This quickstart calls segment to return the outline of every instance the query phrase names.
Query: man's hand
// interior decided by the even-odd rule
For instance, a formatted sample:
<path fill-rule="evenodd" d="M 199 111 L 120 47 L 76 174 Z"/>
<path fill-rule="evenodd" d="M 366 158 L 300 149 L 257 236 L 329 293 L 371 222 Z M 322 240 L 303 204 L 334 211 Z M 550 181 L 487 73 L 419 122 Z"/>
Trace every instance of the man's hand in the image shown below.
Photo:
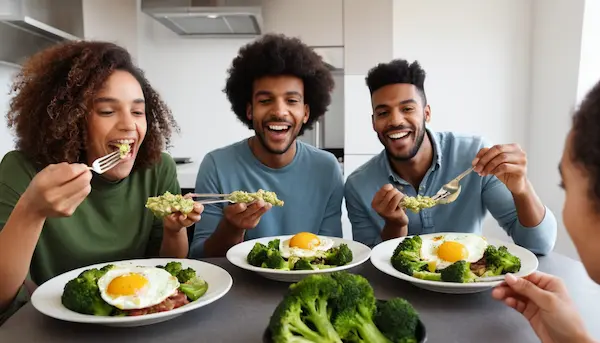
<path fill-rule="evenodd" d="M 170 233 L 178 233 L 181 229 L 186 228 L 201 220 L 201 214 L 204 209 L 203 205 L 199 203 L 195 203 L 192 212 L 186 215 L 179 212 L 171 214 L 163 219 L 163 223 L 165 230 Z M 186 194 L 183 198 L 191 198 L 191 194 Z"/>
<path fill-rule="evenodd" d="M 401 200 L 405 196 L 391 184 L 386 184 L 376 193 L 372 201 L 371 206 L 385 221 L 387 225 L 392 225 L 398 227 L 402 227 L 408 225 L 408 217 L 400 205 Z"/>
<path fill-rule="evenodd" d="M 521 195 L 528 191 L 527 170 L 527 158 L 526 154 L 518 144 L 507 144 L 505 145 L 496 145 L 490 148 L 482 148 L 478 153 L 472 162 L 474 169 L 480 176 L 495 175 L 500 181 L 504 183 L 513 195 Z"/>
<path fill-rule="evenodd" d="M 258 224 L 263 214 L 272 208 L 271 204 L 260 199 L 249 204 L 241 203 L 232 204 L 225 207 L 223 211 L 225 220 L 233 226 L 242 230 L 254 229 Z"/>
<path fill-rule="evenodd" d="M 536 272 L 524 278 L 517 278 L 509 273 L 506 277 L 506 281 L 493 290 L 492 295 L 495 299 L 502 301 L 522 314 L 528 321 L 542 343 L 593 342 L 587 335 L 583 322 L 569 296 L 566 287 L 559 278 L 540 272 Z"/>

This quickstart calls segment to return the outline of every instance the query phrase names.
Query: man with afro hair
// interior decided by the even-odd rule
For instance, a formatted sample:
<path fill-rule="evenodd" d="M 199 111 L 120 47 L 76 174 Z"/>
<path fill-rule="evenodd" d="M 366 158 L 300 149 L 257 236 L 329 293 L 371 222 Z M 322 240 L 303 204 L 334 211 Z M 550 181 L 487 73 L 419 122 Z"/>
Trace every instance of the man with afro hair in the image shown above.
<path fill-rule="evenodd" d="M 400 59 L 378 65 L 369 71 L 366 80 L 371 96 L 372 108 L 372 126 L 384 148 L 382 152 L 349 175 L 345 188 L 346 205 L 353 230 L 353 238 L 370 246 L 384 240 L 410 235 L 443 232 L 460 232 L 481 234 L 483 223 L 488 210 L 515 243 L 539 254 L 546 254 L 552 250 L 555 244 L 557 232 L 557 222 L 552 212 L 542 204 L 527 177 L 527 158 L 525 152 L 516 144 L 490 145 L 481 137 L 451 132 L 433 132 L 425 127 L 431 117 L 431 110 L 424 90 L 425 72 L 417 62 L 410 63 L 405 60 Z M 407 211 L 402 200 L 405 196 L 416 197 L 421 196 L 432 197 L 447 183 L 467 170 L 469 170 L 461 181 L 461 190 L 454 202 L 414 211 Z M 454 259 L 465 259 L 465 249 L 457 249 L 452 254 Z"/>
<path fill-rule="evenodd" d="M 342 237 L 341 208 L 343 193 L 343 178 L 340 167 L 334 155 L 306 144 L 296 138 L 311 128 L 317 119 L 325 114 L 330 103 L 334 83 L 331 73 L 320 57 L 299 39 L 276 34 L 268 34 L 241 48 L 228 71 L 228 77 L 224 91 L 230 101 L 232 110 L 241 122 L 254 131 L 255 135 L 209 153 L 204 157 L 198 172 L 195 189 L 196 193 L 213 193 L 224 194 L 239 190 L 250 192 L 255 192 L 261 189 L 275 192 L 285 205 L 275 208 L 261 200 L 248 204 L 206 204 L 201 224 L 196 226 L 189 256 L 194 258 L 224 256 L 228 249 L 242 241 L 262 237 L 309 232 L 319 235 Z"/>

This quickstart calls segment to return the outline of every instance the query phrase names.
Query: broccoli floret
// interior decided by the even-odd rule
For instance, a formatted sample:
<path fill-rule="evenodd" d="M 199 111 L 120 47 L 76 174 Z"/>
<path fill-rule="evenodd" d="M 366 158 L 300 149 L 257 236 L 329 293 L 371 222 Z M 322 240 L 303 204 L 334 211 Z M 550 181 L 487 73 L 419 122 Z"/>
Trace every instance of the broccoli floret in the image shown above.
<path fill-rule="evenodd" d="M 193 269 L 188 267 L 188 268 L 182 270 L 178 272 L 177 277 L 178 281 L 181 283 L 185 283 L 192 279 L 196 277 L 196 271 Z"/>
<path fill-rule="evenodd" d="M 194 277 L 181 284 L 179 288 L 188 298 L 190 301 L 194 301 L 198 299 L 207 292 L 208 288 L 208 283 L 204 280 L 199 277 L 194 276 Z"/>
<path fill-rule="evenodd" d="M 417 343 L 417 337 L 416 337 L 419 318 L 418 313 L 410 303 L 404 299 L 400 298 L 396 298 L 388 301 L 378 301 L 376 314 L 374 318 L 375 324 L 386 337 L 395 343 Z"/>
<path fill-rule="evenodd" d="M 276 269 L 289 269 L 289 264 L 284 260 L 279 251 L 279 250 L 270 249 L 267 252 L 266 260 L 261 264 L 261 267 L 265 268 Z"/>
<path fill-rule="evenodd" d="M 353 254 L 351 249 L 345 244 L 341 244 L 337 247 L 331 248 L 326 252 L 325 259 L 325 264 L 333 266 L 342 266 L 347 264 L 351 262 L 353 258 Z"/>
<path fill-rule="evenodd" d="M 412 275 L 413 277 L 418 278 L 423 280 L 436 281 L 442 281 L 441 276 L 441 274 L 436 272 L 422 271 L 414 271 Z"/>
<path fill-rule="evenodd" d="M 78 277 L 68 281 L 64 288 L 61 298 L 62 304 L 67 308 L 78 313 L 101 316 L 109 316 L 116 309 L 104 301 L 101 297 L 97 283 L 97 279 L 106 273 L 109 268 L 102 270 L 93 268 L 82 272 Z"/>
<path fill-rule="evenodd" d="M 505 245 L 497 248 L 489 244 L 484 252 L 484 256 L 486 264 L 486 271 L 483 276 L 495 276 L 508 273 L 517 273 L 521 268 L 521 260 L 516 256 L 511 254 Z"/>
<path fill-rule="evenodd" d="M 415 261 L 410 259 L 406 256 L 402 254 L 399 254 L 392 257 L 391 262 L 393 267 L 397 270 L 407 275 L 412 276 L 415 272 L 422 271 L 426 270 L 428 266 L 428 262 L 424 261 Z"/>
<path fill-rule="evenodd" d="M 342 340 L 352 342 L 385 343 L 392 343 L 377 327 L 373 320 L 376 310 L 376 300 L 373 289 L 366 278 L 359 275 L 342 272 L 331 273 L 332 278 L 337 281 L 341 290 L 339 296 L 334 298 L 332 302 L 334 307 L 334 315 L 332 318 L 333 325 Z"/>
<path fill-rule="evenodd" d="M 278 305 L 270 319 L 269 327 L 274 343 L 284 343 L 293 342 L 302 343 L 306 342 L 327 343 L 342 343 L 341 339 L 335 330 L 330 320 L 331 314 L 331 309 L 328 305 L 330 300 L 338 295 L 339 289 L 337 282 L 328 275 L 309 275 L 297 283 L 291 285 L 282 302 Z"/>
<path fill-rule="evenodd" d="M 251 251 L 250 251 L 247 256 L 247 260 L 250 265 L 257 267 L 259 267 L 266 261 L 267 257 L 267 252 L 269 251 L 268 247 L 261 243 L 256 242 Z"/>
<path fill-rule="evenodd" d="M 305 258 L 302 258 L 298 260 L 293 264 L 293 270 L 315 270 L 313 269 L 317 268 L 312 265 L 310 260 Z"/>
<path fill-rule="evenodd" d="M 420 236 L 413 236 L 404 239 L 400 242 L 394 251 L 392 256 L 396 256 L 401 253 L 411 257 L 416 260 L 420 260 L 420 252 L 422 244 L 422 240 Z"/>
<path fill-rule="evenodd" d="M 267 247 L 270 249 L 279 250 L 280 243 L 280 239 L 275 239 L 269 242 Z"/>
<path fill-rule="evenodd" d="M 172 275 L 177 277 L 178 274 L 182 269 L 183 268 L 181 263 L 179 262 L 171 261 L 173 262 L 169 262 L 165 265 L 164 269 Z"/>
<path fill-rule="evenodd" d="M 472 272 L 470 268 L 470 263 L 463 260 L 460 260 L 441 270 L 440 272 L 442 281 L 446 282 L 465 283 L 473 282 L 477 279 L 477 275 Z"/>

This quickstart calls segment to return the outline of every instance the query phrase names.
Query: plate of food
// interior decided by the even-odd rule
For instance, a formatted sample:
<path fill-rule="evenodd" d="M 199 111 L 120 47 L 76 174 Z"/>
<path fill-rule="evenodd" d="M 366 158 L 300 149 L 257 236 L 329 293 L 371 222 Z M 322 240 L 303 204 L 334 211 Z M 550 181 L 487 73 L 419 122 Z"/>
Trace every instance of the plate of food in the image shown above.
<path fill-rule="evenodd" d="M 323 275 L 311 275 L 290 286 L 287 292 L 273 311 L 263 335 L 263 343 L 324 342 L 355 342 L 359 336 L 362 343 L 386 343 L 391 342 L 422 343 L 427 341 L 426 327 L 420 318 L 418 311 L 405 299 L 399 297 L 385 300 L 375 298 L 373 289 L 367 279 L 362 276 L 344 271 Z"/>
<path fill-rule="evenodd" d="M 309 232 L 302 232 L 292 235 L 265 237 L 246 241 L 236 245 L 229 249 L 226 256 L 231 263 L 241 268 L 255 272 L 269 279 L 287 282 L 296 282 L 309 274 L 325 274 L 337 271 L 345 270 L 356 267 L 368 260 L 371 252 L 370 248 L 364 244 L 343 238 L 319 236 Z"/>
<path fill-rule="evenodd" d="M 518 277 L 527 276 L 538 269 L 538 259 L 532 252 L 515 244 L 470 233 L 447 232 L 403 237 L 382 242 L 373 248 L 371 256 L 372 264 L 381 271 L 392 276 L 408 281 L 421 288 L 442 293 L 453 293 L 460 294 L 481 292 L 489 289 L 501 283 L 506 273 L 511 273 Z"/>
<path fill-rule="evenodd" d="M 207 305 L 223 297 L 231 288 L 233 281 L 229 273 L 220 267 L 202 261 L 183 259 L 168 259 L 160 258 L 118 261 L 93 265 L 66 272 L 51 279 L 39 286 L 32 295 L 31 303 L 39 312 L 56 319 L 72 322 L 98 324 L 110 326 L 139 326 L 152 324 L 172 319 L 185 313 Z"/>

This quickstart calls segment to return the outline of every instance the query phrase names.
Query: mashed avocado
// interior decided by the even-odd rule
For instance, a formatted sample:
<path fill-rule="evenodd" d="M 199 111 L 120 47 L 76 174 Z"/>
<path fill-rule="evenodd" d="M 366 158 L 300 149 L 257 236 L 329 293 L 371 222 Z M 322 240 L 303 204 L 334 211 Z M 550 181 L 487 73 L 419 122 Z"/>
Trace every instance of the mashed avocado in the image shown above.
<path fill-rule="evenodd" d="M 119 143 L 117 144 L 116 144 L 119 149 L 120 158 L 124 158 L 129 153 L 131 148 L 129 144 L 125 143 Z"/>
<path fill-rule="evenodd" d="M 436 201 L 429 197 L 418 195 L 415 197 L 404 197 L 401 202 L 401 206 L 415 213 L 417 213 L 421 210 L 426 208 L 430 208 L 436 205 Z"/>
<path fill-rule="evenodd" d="M 186 215 L 193 211 L 194 204 L 194 200 L 185 198 L 181 195 L 174 195 L 167 191 L 163 195 L 155 197 L 151 197 L 148 199 L 145 207 L 151 210 L 156 217 L 161 218 L 176 212 L 180 212 Z"/>
<path fill-rule="evenodd" d="M 256 193 L 250 193 L 242 191 L 235 191 L 231 193 L 227 199 L 232 201 L 236 203 L 249 203 L 255 200 L 262 199 L 266 202 L 270 203 L 274 206 L 283 206 L 285 201 L 280 200 L 274 192 L 259 189 Z"/>

